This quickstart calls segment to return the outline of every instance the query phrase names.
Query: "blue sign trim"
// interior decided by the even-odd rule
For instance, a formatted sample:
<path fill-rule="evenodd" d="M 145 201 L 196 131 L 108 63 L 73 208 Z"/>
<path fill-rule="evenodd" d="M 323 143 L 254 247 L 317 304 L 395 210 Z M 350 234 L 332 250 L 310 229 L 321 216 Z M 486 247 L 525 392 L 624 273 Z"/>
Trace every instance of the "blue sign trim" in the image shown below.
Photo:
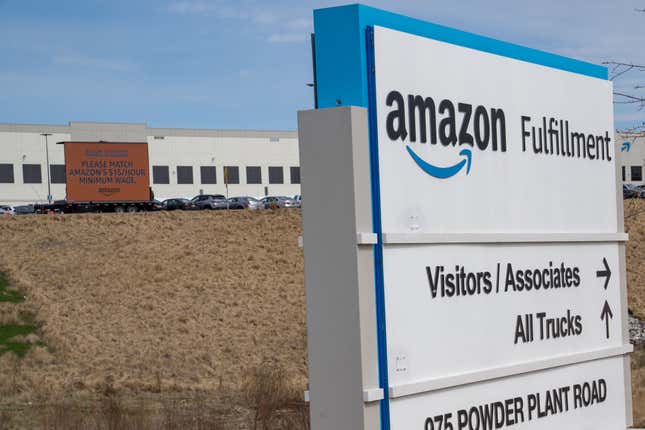
<path fill-rule="evenodd" d="M 376 101 L 375 67 L 374 58 L 374 34 L 373 27 L 366 27 L 366 50 L 369 104 L 368 115 L 370 161 L 372 208 L 372 217 L 373 229 L 377 236 L 377 242 L 374 247 L 374 263 L 377 333 L 378 366 L 379 386 L 383 391 L 384 395 L 380 405 L 380 421 L 382 430 L 390 430 L 389 395 L 387 348 L 383 262 L 383 251 L 381 209 L 379 159 Z"/>
<path fill-rule="evenodd" d="M 366 39 L 366 27 L 376 25 L 469 48 L 604 80 L 608 80 L 608 71 L 605 67 L 463 31 L 357 4 L 314 10 L 316 66 L 316 89 L 319 107 L 323 108 L 350 105 L 368 107 L 368 90 Z"/>

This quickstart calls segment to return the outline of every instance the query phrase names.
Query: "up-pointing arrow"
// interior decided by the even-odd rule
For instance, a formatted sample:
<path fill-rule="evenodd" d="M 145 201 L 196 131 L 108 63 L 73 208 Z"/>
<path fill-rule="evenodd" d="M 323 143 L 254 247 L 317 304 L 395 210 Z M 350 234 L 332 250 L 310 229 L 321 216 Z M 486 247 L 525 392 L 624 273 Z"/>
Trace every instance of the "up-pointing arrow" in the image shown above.
<path fill-rule="evenodd" d="M 613 318 L 613 314 L 607 301 L 606 300 L 602 310 L 600 318 L 606 322 L 606 336 L 608 340 L 609 338 L 609 320 Z"/>
<path fill-rule="evenodd" d="M 606 290 L 608 286 L 611 276 L 611 271 L 606 259 L 603 256 L 603 260 L 604 270 L 600 270 L 596 272 L 598 278 L 605 277 L 604 289 Z"/>

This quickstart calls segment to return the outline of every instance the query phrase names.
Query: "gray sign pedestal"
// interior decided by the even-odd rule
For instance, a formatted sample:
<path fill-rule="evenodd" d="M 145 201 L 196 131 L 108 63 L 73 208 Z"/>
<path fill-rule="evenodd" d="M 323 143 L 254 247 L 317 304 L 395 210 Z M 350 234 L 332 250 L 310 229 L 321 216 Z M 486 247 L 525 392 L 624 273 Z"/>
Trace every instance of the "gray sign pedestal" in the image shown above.
<path fill-rule="evenodd" d="M 302 175 L 303 216 L 309 369 L 309 392 L 312 430 L 355 430 L 379 428 L 379 402 L 383 390 L 379 390 L 374 277 L 374 257 L 370 237 L 363 237 L 356 232 L 372 232 L 372 214 L 367 110 L 363 108 L 344 107 L 299 112 L 298 121 Z"/>

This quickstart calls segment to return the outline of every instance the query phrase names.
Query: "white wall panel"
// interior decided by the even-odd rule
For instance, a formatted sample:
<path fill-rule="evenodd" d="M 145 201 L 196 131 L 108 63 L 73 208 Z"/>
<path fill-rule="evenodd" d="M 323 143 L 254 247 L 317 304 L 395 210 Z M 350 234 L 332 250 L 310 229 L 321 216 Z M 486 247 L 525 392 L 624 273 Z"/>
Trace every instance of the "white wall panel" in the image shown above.
<path fill-rule="evenodd" d="M 151 176 L 151 184 L 156 198 L 186 197 L 190 198 L 201 192 L 226 194 L 223 171 L 223 166 L 238 166 L 240 184 L 229 184 L 229 195 L 248 195 L 256 197 L 263 197 L 266 191 L 270 195 L 285 195 L 292 196 L 300 193 L 300 184 L 290 184 L 290 167 L 299 166 L 298 142 L 296 137 L 283 137 L 287 132 L 258 132 L 176 129 L 145 129 L 149 135 L 135 140 L 148 140 L 151 166 L 169 166 L 170 184 L 154 184 Z M 0 124 L 0 163 L 11 163 L 14 167 L 14 184 L 0 184 L 0 204 L 15 205 L 47 201 L 45 138 L 40 133 L 56 131 L 48 137 L 50 164 L 64 164 L 63 146 L 55 143 L 95 136 L 125 136 L 130 140 L 137 138 L 133 133 L 128 131 L 131 124 L 90 123 L 71 122 L 69 126 L 23 125 Z M 41 164 L 42 184 L 24 184 L 21 165 L 25 164 Z M 200 166 L 214 166 L 217 171 L 217 184 L 201 184 Z M 177 184 L 177 166 L 193 166 L 193 184 Z M 246 166 L 261 166 L 263 184 L 247 184 Z M 269 184 L 268 166 L 279 166 L 284 168 L 284 184 Z M 65 184 L 51 184 L 53 200 L 65 199 Z M 188 136 L 179 136 L 183 131 Z M 70 130 L 66 134 L 59 130 Z M 201 132 L 205 136 L 195 136 Z"/>

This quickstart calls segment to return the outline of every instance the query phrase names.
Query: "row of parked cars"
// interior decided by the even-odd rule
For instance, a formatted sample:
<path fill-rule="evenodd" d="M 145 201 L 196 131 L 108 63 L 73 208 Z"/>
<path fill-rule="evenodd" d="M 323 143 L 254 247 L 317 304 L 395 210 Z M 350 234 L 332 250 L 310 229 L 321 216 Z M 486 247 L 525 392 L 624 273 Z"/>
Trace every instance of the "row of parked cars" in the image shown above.
<path fill-rule="evenodd" d="M 223 195 L 215 194 L 213 195 L 207 194 L 195 196 L 193 199 L 179 198 L 173 198 L 162 201 L 155 201 L 154 210 L 214 210 L 237 209 L 248 209 L 252 210 L 267 209 L 290 208 L 300 208 L 302 204 L 302 195 L 297 195 L 293 197 L 281 196 L 269 196 L 259 199 L 249 196 L 242 196 L 227 198 Z M 33 214 L 38 211 L 34 205 L 24 205 L 13 207 L 5 205 L 0 205 L 0 215 L 13 215 Z"/>
<path fill-rule="evenodd" d="M 225 196 L 216 194 L 214 195 L 203 194 L 194 197 L 193 199 L 177 198 L 167 199 L 160 203 L 160 209 L 165 210 L 208 210 L 241 209 L 257 210 L 262 209 L 293 208 L 299 208 L 302 204 L 302 195 L 297 195 L 293 197 L 281 196 L 267 196 L 259 199 L 249 196 L 243 196 L 226 198 Z"/>
<path fill-rule="evenodd" d="M 249 196 L 242 196 L 226 198 L 224 195 L 216 194 L 212 195 L 208 194 L 202 194 L 191 199 L 181 198 L 173 198 L 162 201 L 156 201 L 155 209 L 160 210 L 204 210 L 247 209 L 252 210 L 267 209 L 290 208 L 300 208 L 302 205 L 302 195 L 297 195 L 293 197 L 281 196 L 267 196 L 259 199 Z M 31 214 L 35 213 L 34 205 L 24 205 L 13 207 L 5 205 L 0 205 L 0 215 L 14 215 Z M 632 198 L 645 198 L 645 185 L 641 185 L 623 184 L 623 196 L 625 199 Z"/>
<path fill-rule="evenodd" d="M 22 205 L 13 207 L 5 205 L 0 205 L 0 215 L 16 215 L 31 214 L 35 213 L 34 205 Z"/>
<path fill-rule="evenodd" d="M 645 185 L 623 184 L 623 196 L 625 199 L 632 198 L 645 198 Z"/>

